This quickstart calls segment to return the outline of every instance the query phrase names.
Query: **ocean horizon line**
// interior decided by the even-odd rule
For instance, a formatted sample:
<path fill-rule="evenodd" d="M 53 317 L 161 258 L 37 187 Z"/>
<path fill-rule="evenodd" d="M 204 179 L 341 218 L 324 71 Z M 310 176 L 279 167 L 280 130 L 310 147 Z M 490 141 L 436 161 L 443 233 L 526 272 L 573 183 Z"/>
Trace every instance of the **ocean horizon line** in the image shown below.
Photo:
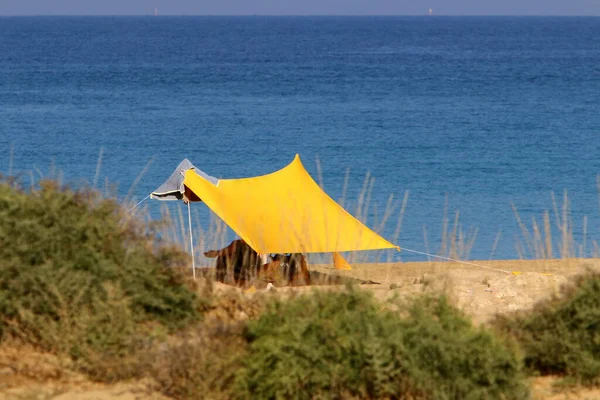
<path fill-rule="evenodd" d="M 92 18 L 121 17 L 125 18 L 130 17 L 147 17 L 158 18 L 181 17 L 222 18 L 251 18 L 255 17 L 264 18 L 437 18 L 441 17 L 448 18 L 600 18 L 600 14 L 596 15 L 562 14 L 430 14 L 338 14 L 204 14 L 170 13 L 155 15 L 151 12 L 142 14 L 0 14 L 0 18 L 60 18 L 81 17 Z"/>

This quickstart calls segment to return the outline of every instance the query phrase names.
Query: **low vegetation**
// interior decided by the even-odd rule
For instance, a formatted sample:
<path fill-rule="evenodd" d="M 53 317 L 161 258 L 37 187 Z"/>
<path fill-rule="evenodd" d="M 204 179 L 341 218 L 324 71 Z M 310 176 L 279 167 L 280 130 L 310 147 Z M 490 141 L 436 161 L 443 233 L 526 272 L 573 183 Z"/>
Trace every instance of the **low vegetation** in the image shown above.
<path fill-rule="evenodd" d="M 168 344 L 153 354 L 152 374 L 158 389 L 175 398 L 193 399 L 203 392 L 216 399 L 282 398 L 305 399 L 315 398 L 462 399 L 524 399 L 528 397 L 528 389 L 521 368 L 521 362 L 514 347 L 501 341 L 486 330 L 473 327 L 469 321 L 443 298 L 422 298 L 406 303 L 382 303 L 373 298 L 370 293 L 350 289 L 340 292 L 320 292 L 284 299 L 266 296 L 256 297 L 232 296 L 213 310 L 211 316 L 203 324 L 171 338 Z M 248 317 L 228 318 L 232 308 Z"/>
<path fill-rule="evenodd" d="M 565 288 L 561 294 L 537 305 L 534 310 L 521 315 L 498 317 L 496 324 L 502 331 L 514 337 L 520 344 L 525 354 L 525 364 L 531 373 L 540 375 L 555 374 L 565 376 L 569 382 L 591 385 L 600 385 L 600 273 L 592 273 L 578 277 L 573 284 Z"/>
<path fill-rule="evenodd" d="M 464 399 L 519 399 L 527 397 L 528 390 L 522 378 L 519 360 L 514 350 L 483 329 L 474 328 L 466 318 L 443 298 L 420 298 L 407 304 L 397 303 L 393 311 L 373 298 L 369 293 L 352 290 L 338 293 L 318 293 L 285 302 L 276 302 L 258 319 L 249 323 L 245 335 L 248 345 L 248 352 L 236 380 L 236 395 L 240 398 L 389 398 Z"/>
<path fill-rule="evenodd" d="M 27 191 L 7 182 L 0 183 L 0 316 L 0 332 L 3 337 L 10 335 L 49 351 L 70 356 L 79 368 L 101 379 L 111 379 L 131 373 L 128 361 L 140 348 L 148 345 L 153 333 L 172 331 L 199 319 L 201 305 L 196 295 L 171 266 L 183 260 L 184 255 L 176 249 L 158 245 L 151 230 L 133 221 L 124 219 L 122 210 L 116 202 L 101 198 L 96 192 L 86 189 L 73 190 L 44 180 L 38 188 Z"/>

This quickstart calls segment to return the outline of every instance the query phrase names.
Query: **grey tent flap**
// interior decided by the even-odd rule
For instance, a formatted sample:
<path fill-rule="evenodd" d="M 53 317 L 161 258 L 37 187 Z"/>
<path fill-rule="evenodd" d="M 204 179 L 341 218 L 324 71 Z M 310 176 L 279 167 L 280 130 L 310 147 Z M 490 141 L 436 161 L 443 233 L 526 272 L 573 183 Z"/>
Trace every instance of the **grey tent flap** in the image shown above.
<path fill-rule="evenodd" d="M 218 179 L 205 173 L 194 166 L 188 159 L 183 159 L 167 180 L 149 195 L 152 199 L 163 200 L 179 200 L 183 198 L 183 194 L 185 190 L 183 184 L 185 171 L 192 169 L 199 175 L 215 185 L 218 185 Z"/>

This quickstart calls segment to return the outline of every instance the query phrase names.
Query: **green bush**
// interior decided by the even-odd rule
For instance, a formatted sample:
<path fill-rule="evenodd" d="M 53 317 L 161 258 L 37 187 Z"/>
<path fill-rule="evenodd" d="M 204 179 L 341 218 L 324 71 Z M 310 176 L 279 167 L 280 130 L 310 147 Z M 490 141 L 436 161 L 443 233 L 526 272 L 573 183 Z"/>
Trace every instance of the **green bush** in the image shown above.
<path fill-rule="evenodd" d="M 585 384 L 600 385 L 600 274 L 594 273 L 577 278 L 572 286 L 564 289 L 561 294 L 539 304 L 530 312 L 518 315 L 498 318 L 496 324 L 502 331 L 511 335 L 519 342 L 525 354 L 524 362 L 530 371 L 537 374 L 561 374 Z"/>
<path fill-rule="evenodd" d="M 199 318 L 198 298 L 173 268 L 167 268 L 183 259 L 183 255 L 176 249 L 156 245 L 156 237 L 148 227 L 124 216 L 122 209 L 115 201 L 103 198 L 90 189 L 70 189 L 49 181 L 42 181 L 39 188 L 26 191 L 6 182 L 0 182 L 0 333 L 13 335 L 46 349 L 68 354 L 85 369 L 87 364 L 93 370 L 93 360 L 112 359 L 115 365 L 122 365 L 124 357 L 142 344 L 141 327 L 163 326 L 163 330 L 174 330 Z"/>
<path fill-rule="evenodd" d="M 318 292 L 284 302 L 275 302 L 257 321 L 249 321 L 245 336 L 249 343 L 247 355 L 237 376 L 234 396 L 238 398 L 293 399 L 333 398 L 391 398 L 458 399 L 516 399 L 527 398 L 528 390 L 522 379 L 519 360 L 513 348 L 502 343 L 486 330 L 476 328 L 444 299 L 422 298 L 408 304 L 396 303 L 397 311 L 388 310 L 367 293 L 350 290 L 339 293 Z"/>

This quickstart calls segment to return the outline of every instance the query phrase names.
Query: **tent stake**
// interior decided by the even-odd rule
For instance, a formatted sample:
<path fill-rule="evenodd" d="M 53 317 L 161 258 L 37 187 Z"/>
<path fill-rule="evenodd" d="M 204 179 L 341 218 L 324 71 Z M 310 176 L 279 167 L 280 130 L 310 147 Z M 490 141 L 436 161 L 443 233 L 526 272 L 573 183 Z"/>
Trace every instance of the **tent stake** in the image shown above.
<path fill-rule="evenodd" d="M 190 248 L 192 259 L 193 278 L 196 279 L 195 268 L 194 254 L 193 239 L 192 235 L 191 216 L 190 206 L 190 202 L 189 200 L 187 204 L 188 208 L 188 222 L 189 226 L 190 242 Z"/>

